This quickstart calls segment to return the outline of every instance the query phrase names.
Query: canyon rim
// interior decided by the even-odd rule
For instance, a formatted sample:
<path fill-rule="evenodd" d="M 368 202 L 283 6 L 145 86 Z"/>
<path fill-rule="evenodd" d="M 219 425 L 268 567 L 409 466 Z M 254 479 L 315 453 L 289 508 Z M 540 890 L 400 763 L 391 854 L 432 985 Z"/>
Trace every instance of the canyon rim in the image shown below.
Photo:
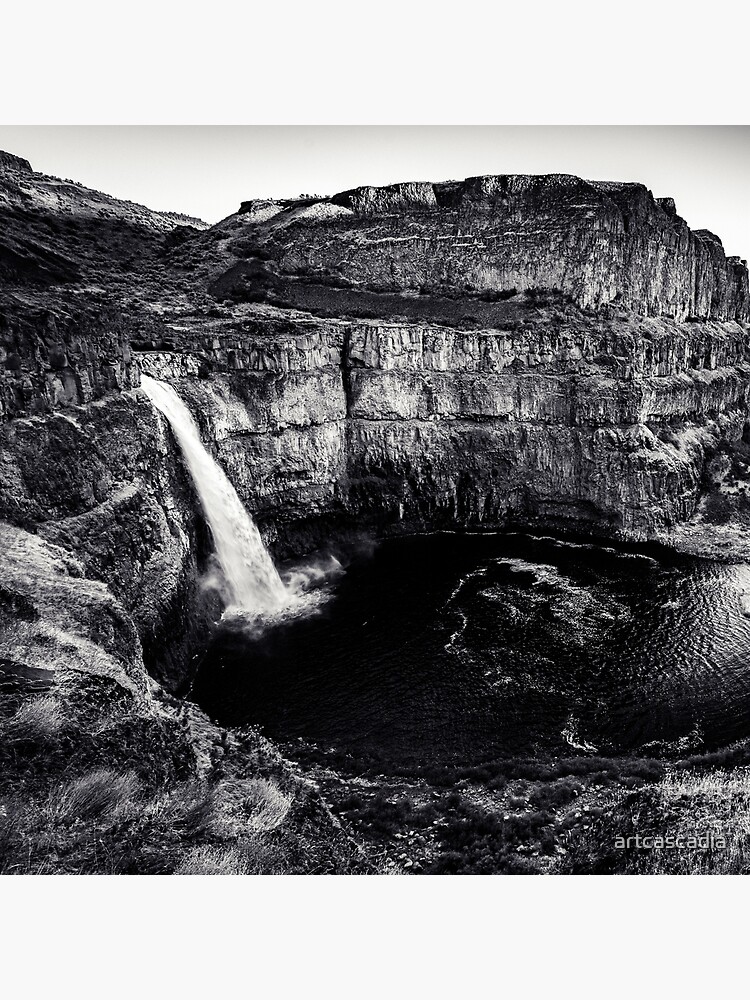
<path fill-rule="evenodd" d="M 19 156 L 0 152 L 0 729 L 0 870 L 4 873 L 211 874 L 523 873 L 744 873 L 750 864 L 744 838 L 750 811 L 750 694 L 732 650 L 747 642 L 750 431 L 750 299 L 746 261 L 725 254 L 719 235 L 689 228 L 674 203 L 639 184 L 590 181 L 568 175 L 502 175 L 353 189 L 326 197 L 247 201 L 217 225 L 145 208 L 36 171 Z M 366 594 L 373 551 L 387 553 L 381 584 L 392 592 L 407 561 L 434 568 L 435 604 L 428 614 L 403 595 L 386 606 L 394 631 L 405 608 L 426 634 L 451 619 L 435 653 L 454 686 L 482 660 L 488 695 L 509 715 L 543 676 L 551 685 L 528 710 L 539 729 L 465 751 L 411 754 L 336 728 L 316 736 L 313 719 L 284 730 L 295 713 L 283 687 L 215 692 L 215 677 L 275 670 L 265 637 L 319 628 L 352 578 Z M 585 703 L 600 665 L 617 659 L 618 627 L 638 619 L 644 588 L 666 609 L 689 583 L 698 611 L 681 633 L 659 617 L 654 634 L 681 651 L 694 701 L 670 687 L 659 729 L 626 706 L 622 732 L 601 723 L 612 688 L 597 690 L 596 720 Z M 415 748 L 432 725 L 448 728 L 465 717 L 444 710 L 448 681 L 418 676 L 436 691 L 412 720 Z M 361 729 L 390 733 L 406 724 L 393 713 L 379 729 L 366 715 L 414 694 L 383 686 L 362 707 Z M 325 710 L 346 715 L 358 695 L 338 682 Z M 708 659 L 718 678 L 710 700 L 693 663 Z M 327 670 L 324 660 L 300 681 L 306 701 Z M 689 846 L 644 851 L 638 841 L 660 835 Z M 454 601 L 476 579 L 490 581 L 468 604 Z M 634 688 L 633 704 L 650 699 L 644 685 Z M 402 676 L 396 648 L 389 683 Z M 696 622 L 710 623 L 691 647 Z"/>

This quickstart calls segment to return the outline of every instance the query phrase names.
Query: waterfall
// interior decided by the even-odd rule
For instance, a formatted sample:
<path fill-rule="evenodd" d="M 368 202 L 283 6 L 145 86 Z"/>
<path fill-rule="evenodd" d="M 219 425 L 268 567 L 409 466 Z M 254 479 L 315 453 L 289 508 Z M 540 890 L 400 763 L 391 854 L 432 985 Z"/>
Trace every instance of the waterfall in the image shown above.
<path fill-rule="evenodd" d="M 294 597 L 282 580 L 256 526 L 241 502 L 227 476 L 202 443 L 197 425 L 187 407 L 170 385 L 143 375 L 140 384 L 153 404 L 164 416 L 172 428 L 193 480 L 215 543 L 216 553 L 227 590 L 228 611 L 252 614 L 276 614 L 286 607 Z"/>

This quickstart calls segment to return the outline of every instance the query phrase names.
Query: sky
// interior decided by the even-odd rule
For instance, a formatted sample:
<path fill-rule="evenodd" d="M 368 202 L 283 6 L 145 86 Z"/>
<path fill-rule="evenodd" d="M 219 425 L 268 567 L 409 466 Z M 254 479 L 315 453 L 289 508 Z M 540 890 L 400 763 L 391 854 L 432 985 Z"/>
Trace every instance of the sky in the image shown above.
<path fill-rule="evenodd" d="M 678 211 L 693 229 L 708 229 L 721 237 L 727 254 L 750 258 L 750 127 L 742 126 L 260 126 L 0 126 L 0 148 L 29 159 L 35 170 L 70 179 L 158 210 L 179 211 L 214 223 L 237 210 L 241 201 L 257 197 L 293 197 L 303 193 L 329 195 L 354 186 L 412 180 L 439 181 L 489 173 L 570 173 L 590 179 L 642 182 L 658 197 L 674 197 Z"/>

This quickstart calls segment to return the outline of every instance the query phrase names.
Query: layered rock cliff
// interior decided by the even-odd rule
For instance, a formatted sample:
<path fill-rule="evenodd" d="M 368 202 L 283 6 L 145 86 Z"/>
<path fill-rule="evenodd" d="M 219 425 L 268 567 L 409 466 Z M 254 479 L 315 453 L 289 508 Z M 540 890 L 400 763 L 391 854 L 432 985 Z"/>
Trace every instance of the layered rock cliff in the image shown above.
<path fill-rule="evenodd" d="M 597 308 L 612 302 L 646 315 L 743 320 L 748 318 L 748 270 L 738 258 L 725 258 L 720 239 L 707 231 L 692 233 L 670 199 L 656 200 L 643 185 L 590 182 L 569 175 L 529 176 L 505 175 L 470 178 L 463 182 L 399 184 L 384 188 L 360 188 L 312 203 L 244 203 L 236 221 L 247 219 L 245 254 L 259 249 L 262 257 L 274 260 L 283 274 L 325 277 L 334 282 L 381 290 L 508 292 L 532 287 L 560 290 L 584 308 Z"/>
<path fill-rule="evenodd" d="M 319 320 L 266 306 L 239 306 L 232 321 L 182 332 L 184 351 L 138 351 L 139 364 L 152 375 L 174 379 L 245 502 L 287 552 L 351 523 L 381 531 L 463 526 L 551 525 L 639 539 L 666 537 L 670 527 L 689 517 L 698 503 L 705 460 L 722 441 L 741 438 L 746 420 L 750 369 L 745 360 L 745 332 L 738 323 L 679 323 L 663 318 L 585 315 L 573 307 L 537 306 L 518 329 L 464 329 L 431 323 L 373 320 Z"/>
<path fill-rule="evenodd" d="M 355 189 L 327 199 L 244 203 L 238 213 L 176 252 L 233 318 L 179 324 L 172 341 L 211 377 L 181 385 L 250 507 L 275 531 L 305 517 L 347 518 L 379 530 L 463 525 L 551 524 L 632 538 L 663 538 L 697 509 L 706 460 L 722 441 L 736 441 L 744 432 L 748 395 L 745 321 L 748 316 L 748 278 L 744 261 L 725 257 L 718 237 L 691 232 L 670 199 L 656 200 L 642 185 L 593 182 L 557 175 L 549 177 L 487 177 L 458 182 Z"/>

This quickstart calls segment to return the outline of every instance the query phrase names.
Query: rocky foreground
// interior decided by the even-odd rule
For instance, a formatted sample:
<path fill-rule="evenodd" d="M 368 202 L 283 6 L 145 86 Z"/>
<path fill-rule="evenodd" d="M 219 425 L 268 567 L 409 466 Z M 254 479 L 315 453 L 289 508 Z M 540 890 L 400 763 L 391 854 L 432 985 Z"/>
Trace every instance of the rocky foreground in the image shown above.
<path fill-rule="evenodd" d="M 656 200 L 642 185 L 591 183 L 570 176 L 474 178 L 460 182 L 355 189 L 329 198 L 248 202 L 217 226 L 148 210 L 36 172 L 18 157 L 0 153 L 0 641 L 4 762 L 0 838 L 4 871 L 368 871 L 385 866 L 379 849 L 362 852 L 310 782 L 255 733 L 223 733 L 180 699 L 220 608 L 200 586 L 212 548 L 199 506 L 174 441 L 139 388 L 141 372 L 172 380 L 278 559 L 300 555 L 347 538 L 441 528 L 558 530 L 632 541 L 657 541 L 714 556 L 744 558 L 746 447 L 750 385 L 748 271 L 743 261 L 725 256 L 718 236 L 689 230 L 669 199 Z"/>

